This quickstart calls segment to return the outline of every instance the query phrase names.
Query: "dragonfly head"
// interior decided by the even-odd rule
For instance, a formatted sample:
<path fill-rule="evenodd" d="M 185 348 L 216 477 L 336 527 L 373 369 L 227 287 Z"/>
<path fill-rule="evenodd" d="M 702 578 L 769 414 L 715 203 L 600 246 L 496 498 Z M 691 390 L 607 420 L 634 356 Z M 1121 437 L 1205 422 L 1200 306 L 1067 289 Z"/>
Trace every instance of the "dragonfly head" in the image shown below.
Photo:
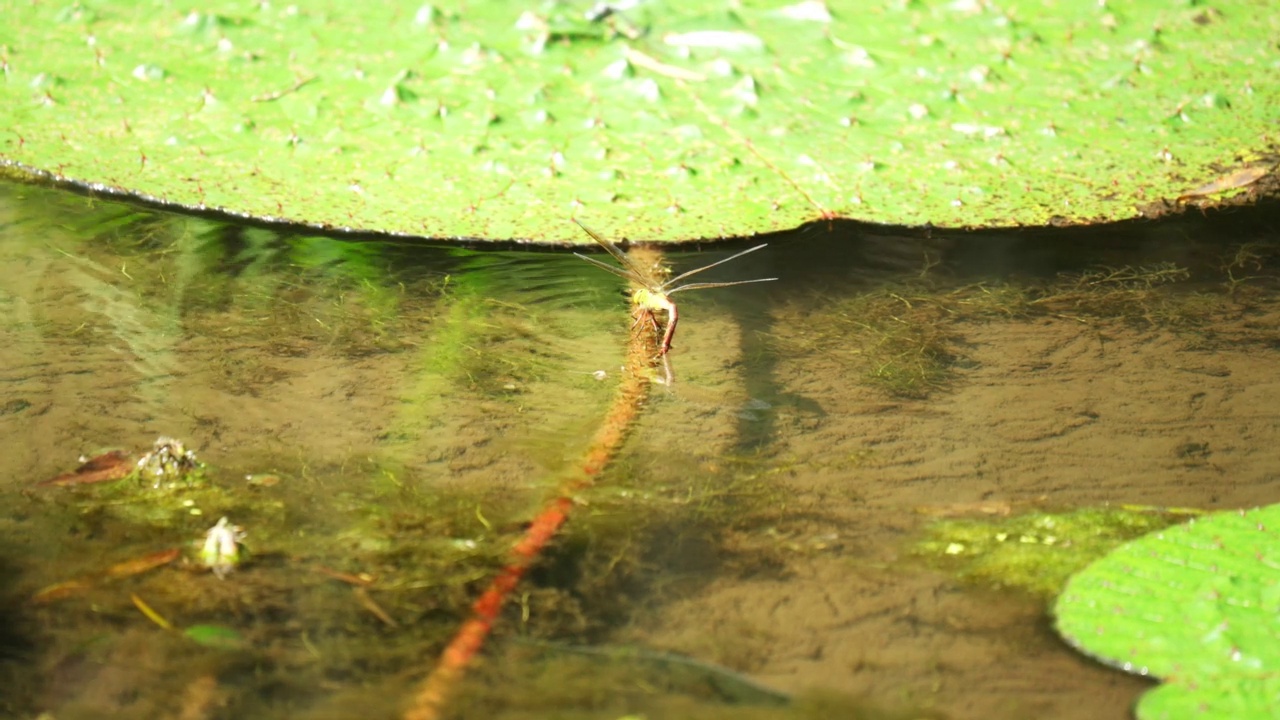
<path fill-rule="evenodd" d="M 654 291 L 644 288 L 640 288 L 633 291 L 631 296 L 632 304 L 637 307 L 641 307 L 653 311 L 664 311 L 670 313 L 674 306 L 671 300 L 663 293 Z"/>

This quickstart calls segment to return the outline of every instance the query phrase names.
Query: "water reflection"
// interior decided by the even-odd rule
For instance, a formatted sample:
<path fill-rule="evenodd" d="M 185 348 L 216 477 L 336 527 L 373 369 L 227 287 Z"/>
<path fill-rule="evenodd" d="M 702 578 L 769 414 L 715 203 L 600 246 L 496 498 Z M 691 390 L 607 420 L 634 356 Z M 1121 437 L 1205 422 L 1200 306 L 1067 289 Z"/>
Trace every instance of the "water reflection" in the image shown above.
<path fill-rule="evenodd" d="M 677 384 L 655 391 L 621 459 L 578 502 L 568 531 L 518 592 L 483 663 L 452 710 L 458 716 L 842 717 L 868 715 L 1123 717 L 1141 684 L 1084 662 L 1046 630 L 1042 597 L 962 580 L 942 558 L 918 559 L 921 537 L 945 554 L 950 542 L 925 533 L 938 517 L 989 518 L 1117 503 L 1222 508 L 1271 502 L 1280 432 L 1274 210 L 1238 217 L 1083 233 L 938 237 L 872 235 L 823 224 L 769 240 L 770 247 L 725 267 L 732 279 L 779 275 L 781 282 L 685 295 L 673 361 Z M 9 185 L 0 194 L 0 334 L 0 560 L 7 634 L 0 639 L 1 708 L 9 715 L 74 717 L 392 717 L 565 468 L 577 460 L 611 398 L 629 322 L 619 280 L 567 254 L 509 252 L 295 235 L 152 213 Z M 161 435 L 178 436 L 208 464 L 203 478 L 165 488 L 129 483 L 34 487 L 104 450 L 142 451 Z M 244 528 L 248 558 L 220 581 L 199 563 L 199 546 L 221 516 Z M 679 271 L 732 253 L 727 247 L 670 255 Z M 173 549 L 178 558 L 143 571 L 144 559 Z M 135 596 L 173 628 L 166 631 L 139 609 Z"/>

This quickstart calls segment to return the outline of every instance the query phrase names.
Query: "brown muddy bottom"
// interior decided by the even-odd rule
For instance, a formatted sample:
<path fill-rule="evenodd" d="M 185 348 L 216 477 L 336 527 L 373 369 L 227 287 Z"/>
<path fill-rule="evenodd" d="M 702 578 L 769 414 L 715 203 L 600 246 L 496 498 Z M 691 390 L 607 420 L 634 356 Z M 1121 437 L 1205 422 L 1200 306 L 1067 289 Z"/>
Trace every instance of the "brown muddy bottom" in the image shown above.
<path fill-rule="evenodd" d="M 1046 596 L 1010 577 L 963 574 L 921 543 L 940 518 L 989 518 L 1132 504 L 1214 510 L 1272 503 L 1280 477 L 1280 252 L 1271 209 L 1241 217 L 1132 228 L 1122 234 L 928 239 L 871 237 L 811 228 L 718 271 L 723 280 L 778 275 L 780 283 L 687 294 L 672 359 L 676 385 L 656 388 L 621 457 L 578 501 L 566 531 L 513 596 L 489 646 L 448 710 L 452 717 L 755 717 L 1124 718 L 1147 683 L 1083 659 L 1054 635 Z M 491 253 L 290 236 L 96 204 L 64 195 L 8 186 L 0 197 L 0 312 L 0 613 L 0 710 L 11 716 L 182 718 L 395 717 L 523 529 L 581 454 L 610 401 L 630 322 L 615 279 L 570 256 Z M 160 434 L 181 438 L 207 465 L 200 478 L 156 489 L 144 481 L 38 486 L 104 449 L 145 450 Z M 250 555 L 222 580 L 202 566 L 198 545 L 220 516 L 244 528 Z M 175 549 L 178 559 L 145 570 L 139 559 Z M 139 599 L 172 626 L 166 631 L 139 609 Z M 674 256 L 685 269 L 708 258 Z"/>

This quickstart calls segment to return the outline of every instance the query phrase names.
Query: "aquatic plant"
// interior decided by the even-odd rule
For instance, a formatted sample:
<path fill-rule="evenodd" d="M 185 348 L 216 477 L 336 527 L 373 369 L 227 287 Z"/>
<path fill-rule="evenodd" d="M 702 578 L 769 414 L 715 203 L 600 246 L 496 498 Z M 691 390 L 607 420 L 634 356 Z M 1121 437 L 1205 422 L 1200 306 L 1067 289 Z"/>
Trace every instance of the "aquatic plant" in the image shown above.
<path fill-rule="evenodd" d="M 1244 720 L 1274 717 L 1280 692 L 1280 504 L 1257 509 L 1216 513 L 1147 535 L 1118 548 L 1071 578 L 1054 607 L 1058 632 L 1074 647 L 1103 663 L 1130 672 L 1161 679 L 1163 684 L 1142 696 L 1135 710 L 1139 720 L 1160 720 L 1197 717 Z"/>
<path fill-rule="evenodd" d="M 431 673 L 419 684 L 404 716 L 404 720 L 436 720 L 442 716 L 472 661 L 481 648 L 500 616 L 505 602 L 559 531 L 574 506 L 573 496 L 591 485 L 612 461 L 644 406 L 660 349 L 656 334 L 644 331 L 630 335 L 626 363 L 614 402 L 581 459 L 560 483 L 556 494 L 533 519 L 511 551 L 509 561 L 493 578 L 482 594 L 474 601 L 470 614 L 444 649 Z"/>
<path fill-rule="evenodd" d="M 1106 508 L 1085 508 L 1056 513 L 1040 511 L 998 517 L 940 519 L 930 524 L 914 549 L 915 554 L 932 564 L 973 582 L 997 587 L 1017 589 L 1045 597 L 1055 597 L 1069 577 L 1122 542 L 1186 518 L 1188 512 L 1177 513 L 1153 508 L 1133 507 L 1110 507 Z"/>
<path fill-rule="evenodd" d="M 1278 20 L 1262 0 L 1221 0 L 1209 5 L 1127 2 L 1122 11 L 1098 4 L 891 2 L 868 7 L 850 2 L 735 3 L 652 0 L 641 3 L 386 2 L 358 9 L 339 0 L 314 0 L 303 6 L 210 0 L 184 14 L 159 1 L 106 12 L 90 4 L 6 3 L 5 20 L 24 31 L 6 39 L 0 59 L 7 82 L 1 85 L 0 170 L 196 210 L 323 228 L 433 237 L 577 243 L 561 220 L 575 208 L 588 206 L 607 235 L 669 240 L 754 234 L 843 217 L 890 225 L 950 227 L 1048 225 L 1143 217 L 1268 189 L 1268 141 L 1280 100 L 1280 79 L 1270 71 Z"/>
<path fill-rule="evenodd" d="M 1192 285 L 1190 269 L 1169 262 L 1146 265 L 1097 266 L 1047 277 L 1002 281 L 963 282 L 924 271 L 918 276 L 851 293 L 805 300 L 806 306 L 818 305 L 819 311 L 804 310 L 806 322 L 779 322 L 770 339 L 784 354 L 815 354 L 835 359 L 867 384 L 893 396 L 920 399 L 945 388 L 967 364 L 964 325 L 1003 319 L 1057 318 L 1097 326 L 1112 322 L 1146 328 L 1161 327 L 1184 337 L 1190 346 L 1212 347 L 1214 320 L 1241 310 L 1243 276 L 1238 266 L 1245 261 L 1253 272 L 1261 270 L 1263 258 L 1242 247 L 1222 268 L 1222 286 Z"/>

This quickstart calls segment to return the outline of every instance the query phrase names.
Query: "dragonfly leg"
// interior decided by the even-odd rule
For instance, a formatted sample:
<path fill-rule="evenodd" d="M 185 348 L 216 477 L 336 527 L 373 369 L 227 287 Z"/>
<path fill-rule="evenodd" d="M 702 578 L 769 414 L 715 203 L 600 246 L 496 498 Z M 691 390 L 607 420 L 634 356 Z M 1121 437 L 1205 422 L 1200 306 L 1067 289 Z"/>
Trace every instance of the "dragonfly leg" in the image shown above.
<path fill-rule="evenodd" d="M 633 315 L 634 321 L 631 327 L 633 331 L 643 323 L 647 322 L 654 333 L 659 332 L 659 325 L 654 313 L 649 308 L 641 307 L 637 307 Z"/>

